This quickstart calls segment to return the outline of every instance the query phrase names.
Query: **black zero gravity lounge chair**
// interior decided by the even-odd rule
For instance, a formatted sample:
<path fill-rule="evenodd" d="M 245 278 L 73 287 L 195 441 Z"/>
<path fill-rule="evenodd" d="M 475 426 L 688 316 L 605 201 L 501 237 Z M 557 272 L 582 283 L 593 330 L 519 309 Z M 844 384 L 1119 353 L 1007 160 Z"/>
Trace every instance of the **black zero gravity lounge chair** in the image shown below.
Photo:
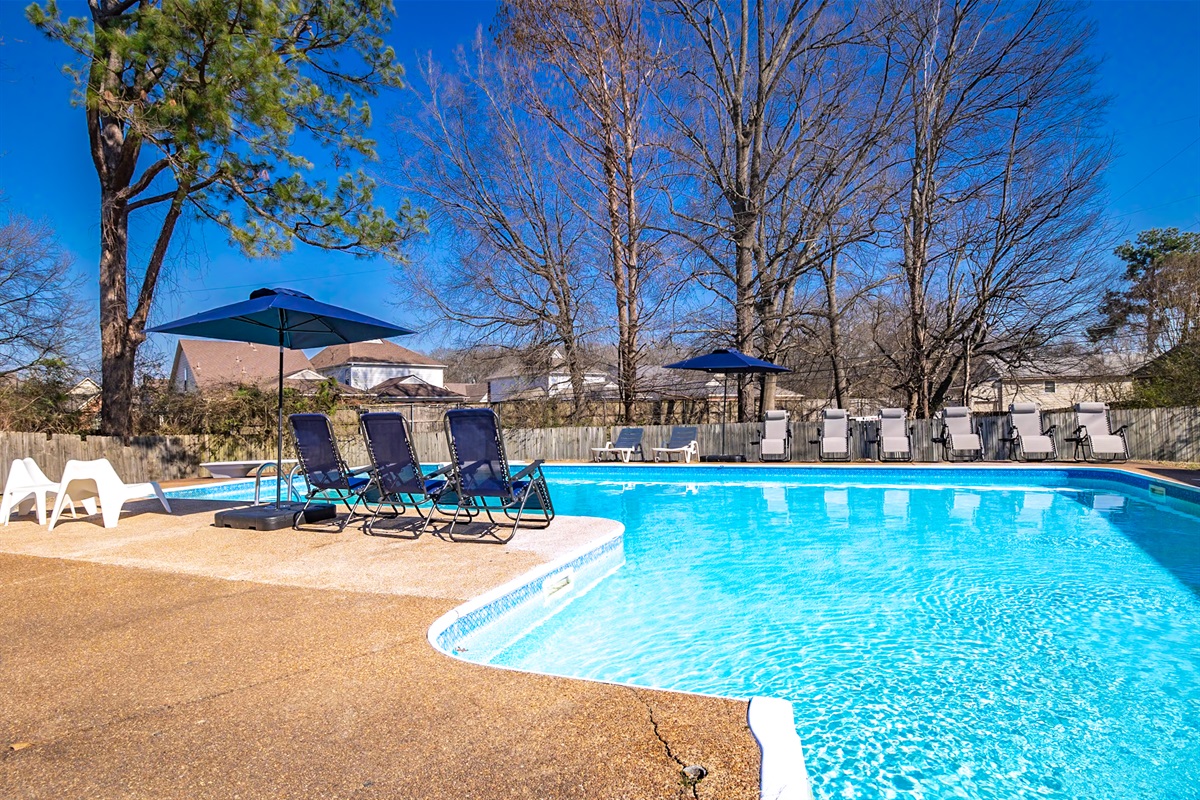
<path fill-rule="evenodd" d="M 350 470 L 341 457 L 328 416 L 318 413 L 290 414 L 289 421 L 294 436 L 299 460 L 308 484 L 308 493 L 305 499 L 304 511 L 315 500 L 320 499 L 344 503 L 349 511 L 338 523 L 338 530 L 342 532 L 363 505 L 363 497 L 373 481 L 363 475 L 366 469 Z M 302 511 L 296 517 L 293 527 L 298 527 L 305 515 Z"/>
<path fill-rule="evenodd" d="M 483 511 L 492 523 L 490 534 L 504 544 L 516 534 L 521 522 L 529 522 L 528 512 L 534 512 L 537 527 L 547 527 L 555 516 L 548 487 L 541 469 L 544 460 L 537 459 L 515 474 L 511 474 L 497 415 L 490 409 L 471 408 L 446 411 L 444 420 L 451 459 L 453 490 L 458 498 L 448 534 L 452 539 L 460 513 L 472 514 Z M 498 525 L 494 512 L 502 512 L 513 524 L 508 536 L 502 537 L 494 532 Z"/>
<path fill-rule="evenodd" d="M 406 507 L 412 507 L 423 521 L 420 527 L 415 533 L 414 538 L 419 537 L 427 528 L 439 504 L 456 502 L 449 491 L 450 483 L 446 476 L 453 470 L 450 464 L 426 475 L 413 444 L 408 421 L 402 414 L 394 412 L 365 412 L 360 415 L 360 425 L 371 464 L 371 476 L 380 495 L 373 512 L 363 525 L 363 533 L 371 534 L 384 506 L 390 506 L 392 518 L 397 518 Z"/>

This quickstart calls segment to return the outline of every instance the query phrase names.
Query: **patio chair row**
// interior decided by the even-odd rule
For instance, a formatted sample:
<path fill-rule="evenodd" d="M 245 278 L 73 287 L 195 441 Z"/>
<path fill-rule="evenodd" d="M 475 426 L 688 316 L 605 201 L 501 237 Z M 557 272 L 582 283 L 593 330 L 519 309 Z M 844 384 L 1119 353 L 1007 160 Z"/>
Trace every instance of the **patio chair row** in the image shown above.
<path fill-rule="evenodd" d="M 422 535 L 437 514 L 448 524 L 447 537 L 454 538 L 456 526 L 483 513 L 493 525 L 483 533 L 504 544 L 514 536 L 523 521 L 544 528 L 554 519 L 553 505 L 539 459 L 514 472 L 508 461 L 497 414 L 489 408 L 449 410 L 444 417 L 450 463 L 427 472 L 416 450 L 408 420 L 397 412 L 364 412 L 358 417 L 370 464 L 350 469 L 341 455 L 329 418 L 323 414 L 292 414 L 289 419 L 299 458 L 308 486 L 303 511 L 295 516 L 297 528 L 315 500 L 346 504 L 348 512 L 336 522 L 340 532 L 357 516 L 363 516 L 363 533 L 372 534 L 381 517 L 399 518 L 410 507 L 421 521 L 412 538 Z M 500 534 L 499 514 L 512 524 L 506 536 Z"/>
<path fill-rule="evenodd" d="M 1076 426 L 1065 441 L 1075 445 L 1074 460 L 1117 462 L 1128 460 L 1127 426 L 1112 429 L 1107 405 L 1097 402 L 1086 402 L 1075 405 Z M 1009 459 L 1020 461 L 1055 461 L 1059 456 L 1054 434 L 1056 426 L 1045 427 L 1040 408 L 1034 403 L 1014 403 L 1010 407 L 1001 443 L 1007 446 Z M 980 460 L 984 455 L 983 443 L 970 410 L 965 407 L 946 407 L 936 417 L 937 434 L 933 439 L 947 461 Z M 882 408 L 868 444 L 879 461 L 912 461 L 914 456 L 912 437 L 913 427 L 903 408 Z M 852 421 L 846 409 L 824 409 L 811 444 L 816 445 L 820 461 L 851 461 L 854 457 Z M 793 454 L 792 432 L 787 411 L 766 411 L 757 443 L 761 461 L 791 461 Z M 594 461 L 610 458 L 627 463 L 635 457 L 646 460 L 642 445 L 644 433 L 642 428 L 623 428 L 615 441 L 591 450 Z M 698 457 L 696 426 L 676 426 L 667 444 L 653 448 L 655 461 L 678 454 L 687 462 Z"/>

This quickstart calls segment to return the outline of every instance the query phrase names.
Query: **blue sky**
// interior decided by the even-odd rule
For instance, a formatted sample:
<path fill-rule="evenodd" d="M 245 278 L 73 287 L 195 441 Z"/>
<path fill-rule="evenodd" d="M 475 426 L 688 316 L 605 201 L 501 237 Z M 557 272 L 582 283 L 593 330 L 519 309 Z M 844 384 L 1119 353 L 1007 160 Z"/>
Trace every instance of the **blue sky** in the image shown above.
<path fill-rule="evenodd" d="M 1095 54 L 1102 59 L 1100 91 L 1112 97 L 1108 119 L 1119 153 L 1108 174 L 1110 218 L 1130 238 L 1144 228 L 1172 226 L 1200 231 L 1200 23 L 1200 0 L 1101 0 L 1087 5 L 1098 25 Z M 72 81 L 60 72 L 67 51 L 43 39 L 24 19 L 24 1 L 0 0 L 0 191 L 10 209 L 51 222 L 75 259 L 89 299 L 94 301 L 98 247 L 96 178 L 90 161 L 82 112 L 71 106 Z M 227 245 L 221 231 L 194 225 L 183 248 L 184 263 L 163 287 L 151 321 L 161 321 L 241 299 L 257 286 L 290 285 L 323 299 L 403 324 L 411 323 L 385 263 L 300 247 L 280 259 L 249 261 Z M 411 64 L 416 53 L 432 52 L 435 58 L 448 61 L 454 48 L 470 39 L 479 25 L 488 26 L 496 4 L 469 0 L 399 1 L 390 41 L 404 63 Z M 394 96 L 372 101 L 382 157 L 388 154 L 387 122 L 399 98 Z M 434 336 L 416 336 L 404 342 L 421 350 L 439 345 Z M 67 14 L 85 14 L 84 0 L 60 0 Z"/>

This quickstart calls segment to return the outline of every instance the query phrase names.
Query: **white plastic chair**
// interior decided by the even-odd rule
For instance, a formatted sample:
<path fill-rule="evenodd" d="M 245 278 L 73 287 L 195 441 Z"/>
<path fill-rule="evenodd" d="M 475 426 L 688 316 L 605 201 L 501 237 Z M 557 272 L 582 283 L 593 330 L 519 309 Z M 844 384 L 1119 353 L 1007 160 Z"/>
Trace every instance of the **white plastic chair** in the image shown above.
<path fill-rule="evenodd" d="M 36 513 L 39 525 L 46 524 L 46 506 L 47 494 L 58 494 L 59 484 L 50 480 L 42 471 L 33 458 L 13 460 L 7 477 L 2 501 L 0 501 L 0 518 L 4 527 L 9 524 L 12 512 L 15 508 L 18 513 L 26 513 L 32 510 Z M 89 513 L 95 513 L 95 502 L 83 501 Z M 73 517 L 77 516 L 74 503 L 67 499 Z"/>
<path fill-rule="evenodd" d="M 157 497 L 167 513 L 171 513 L 170 506 L 159 484 L 155 482 L 136 484 L 125 484 L 107 459 L 100 459 L 92 461 L 68 461 L 64 469 L 62 480 L 58 489 L 58 495 L 48 528 L 52 531 L 70 494 L 82 500 L 93 498 L 98 500 L 105 529 L 115 527 L 119 521 L 120 513 L 125 503 L 133 500 Z"/>

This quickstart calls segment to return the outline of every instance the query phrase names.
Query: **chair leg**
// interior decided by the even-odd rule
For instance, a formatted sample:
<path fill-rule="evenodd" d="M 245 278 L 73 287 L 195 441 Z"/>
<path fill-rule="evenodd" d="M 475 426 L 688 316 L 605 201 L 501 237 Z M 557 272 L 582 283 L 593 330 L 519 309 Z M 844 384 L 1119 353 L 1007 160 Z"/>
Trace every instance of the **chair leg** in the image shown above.
<path fill-rule="evenodd" d="M 152 483 L 151 485 L 156 496 L 168 514 L 172 513 L 168 500 L 160 486 L 156 483 Z"/>

